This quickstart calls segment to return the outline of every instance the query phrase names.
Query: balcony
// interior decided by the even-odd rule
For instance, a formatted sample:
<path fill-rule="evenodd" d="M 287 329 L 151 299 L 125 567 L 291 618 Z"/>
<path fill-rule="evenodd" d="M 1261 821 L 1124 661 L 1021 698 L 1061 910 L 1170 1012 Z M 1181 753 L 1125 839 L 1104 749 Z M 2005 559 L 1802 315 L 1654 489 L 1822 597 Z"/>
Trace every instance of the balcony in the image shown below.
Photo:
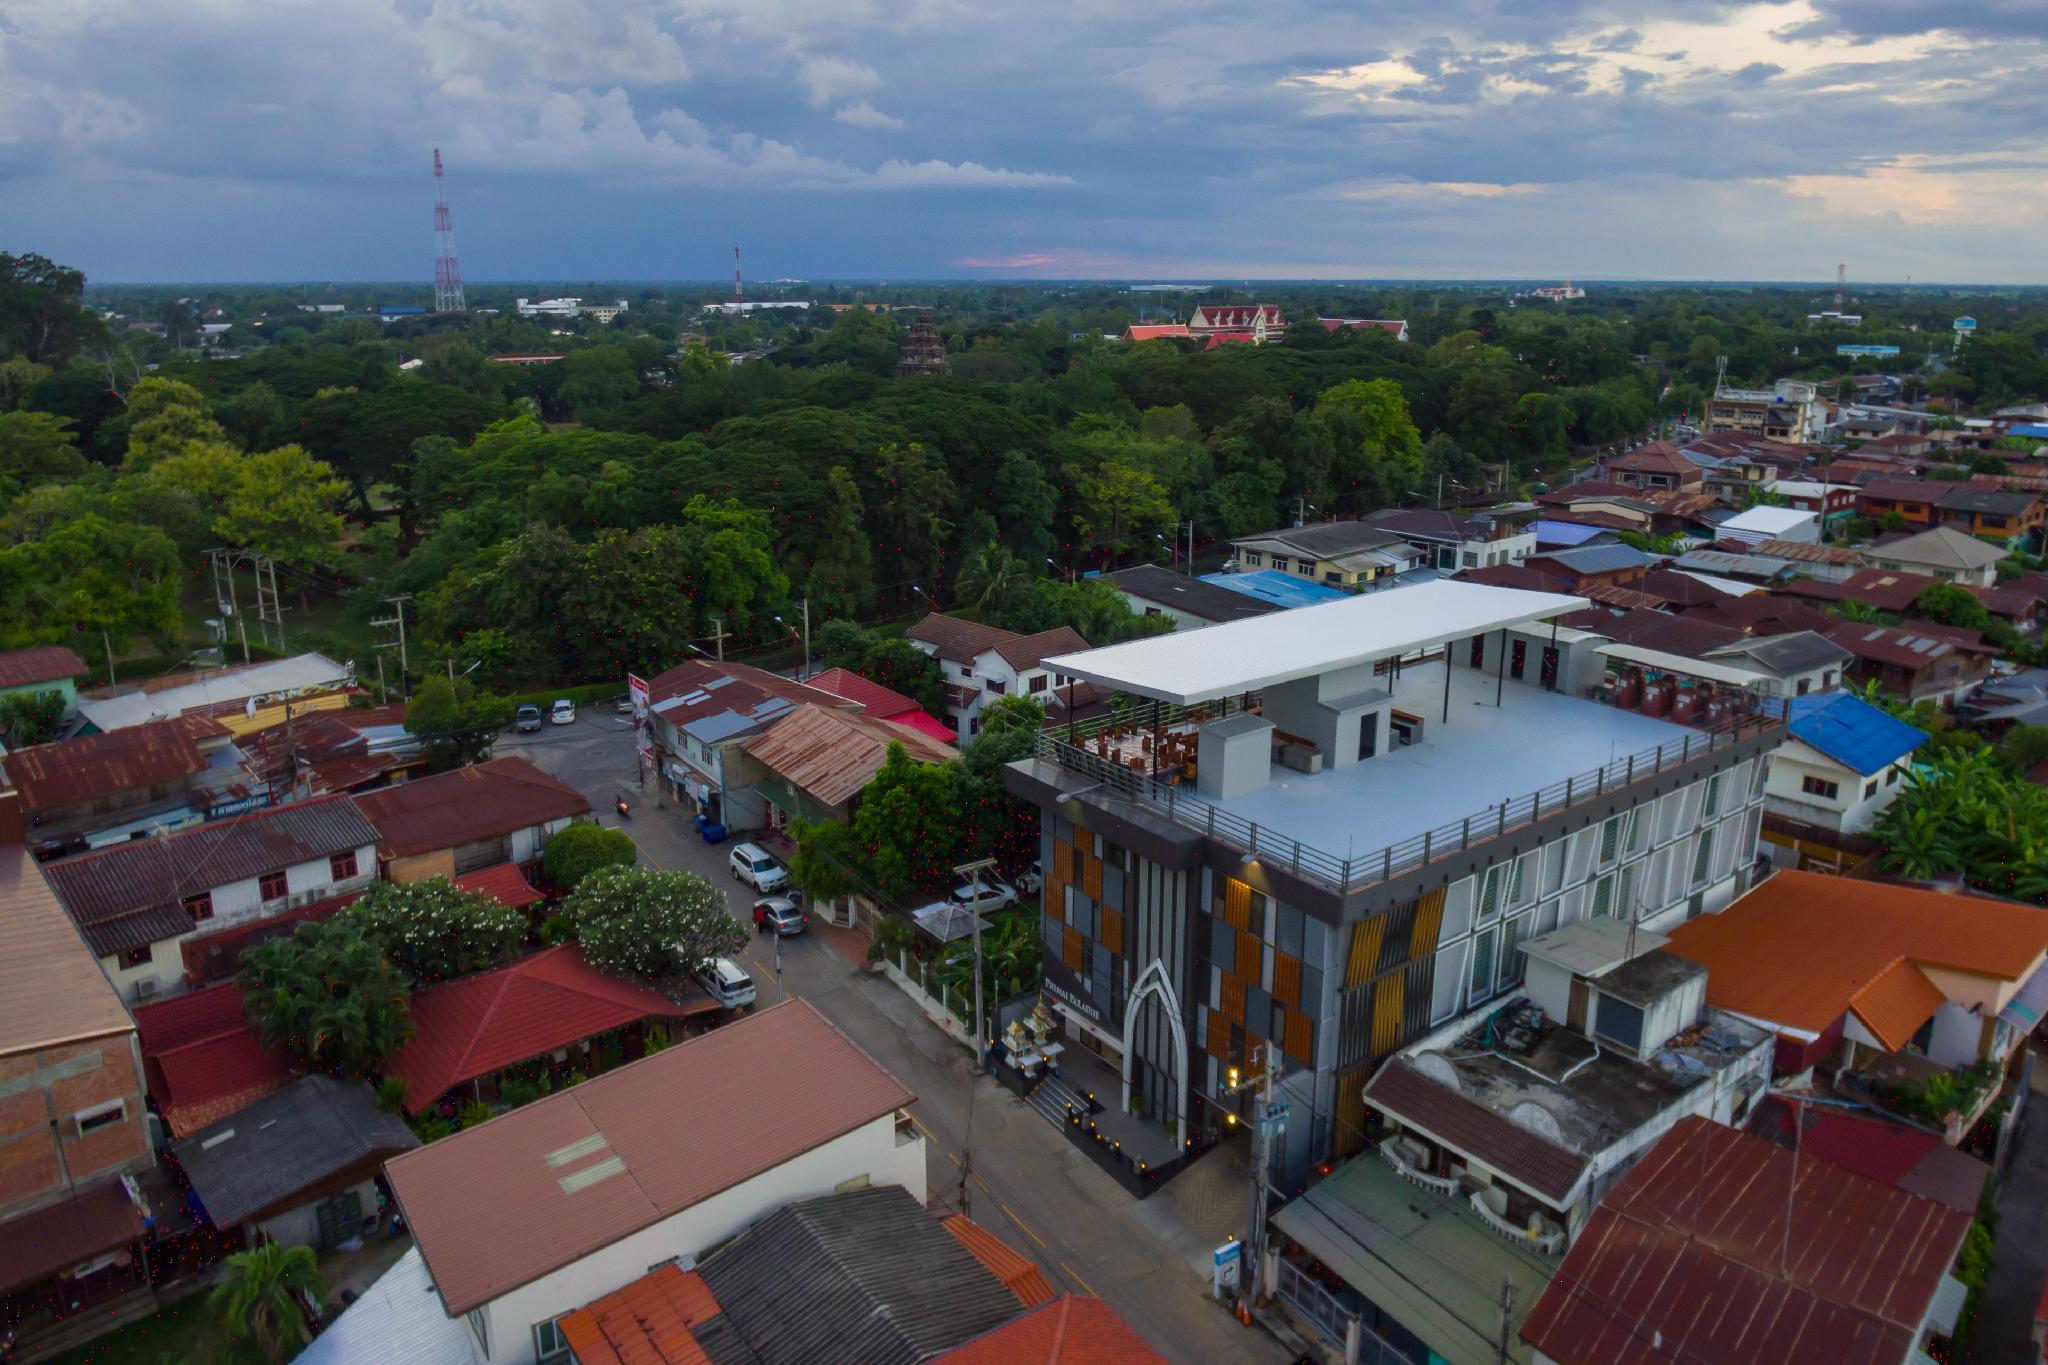
<path fill-rule="evenodd" d="M 1484 1224 L 1496 1233 L 1515 1245 L 1552 1257 L 1560 1255 L 1566 1246 L 1566 1232 L 1557 1222 L 1532 1209 L 1525 1223 L 1518 1223 L 1509 1218 L 1510 1204 L 1508 1194 L 1497 1186 L 1473 1190 L 1468 1202 Z"/>
<path fill-rule="evenodd" d="M 1402 1178 L 1410 1183 L 1449 1198 L 1457 1198 L 1459 1183 L 1454 1175 L 1437 1176 L 1429 1172 L 1430 1152 L 1417 1140 L 1403 1134 L 1388 1139 L 1378 1147 L 1379 1154 Z"/>

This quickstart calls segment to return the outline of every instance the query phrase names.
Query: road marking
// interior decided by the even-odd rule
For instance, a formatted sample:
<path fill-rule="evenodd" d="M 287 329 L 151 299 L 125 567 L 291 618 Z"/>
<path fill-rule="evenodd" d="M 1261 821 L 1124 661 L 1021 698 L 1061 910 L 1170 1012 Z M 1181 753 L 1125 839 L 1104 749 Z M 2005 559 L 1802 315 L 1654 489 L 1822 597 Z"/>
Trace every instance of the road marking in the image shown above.
<path fill-rule="evenodd" d="M 981 1189 L 983 1193 L 988 1195 L 993 1198 L 993 1193 L 978 1175 L 972 1175 L 970 1172 L 970 1177 L 974 1182 L 977 1187 Z"/>
<path fill-rule="evenodd" d="M 935 1145 L 943 1146 L 936 1137 L 936 1135 L 913 1114 L 909 1116 L 912 1123 L 919 1133 Z"/>
<path fill-rule="evenodd" d="M 1060 1261 L 1060 1267 L 1092 1297 L 1099 1298 L 1103 1297 L 1087 1281 L 1066 1262 Z"/>
<path fill-rule="evenodd" d="M 1036 1244 L 1042 1249 L 1046 1249 L 1047 1245 L 1028 1225 L 1005 1204 L 999 1204 L 1005 1214 Z"/>
<path fill-rule="evenodd" d="M 949 1150 L 945 1153 L 951 1161 L 957 1166 L 961 1165 L 961 1158 Z"/>

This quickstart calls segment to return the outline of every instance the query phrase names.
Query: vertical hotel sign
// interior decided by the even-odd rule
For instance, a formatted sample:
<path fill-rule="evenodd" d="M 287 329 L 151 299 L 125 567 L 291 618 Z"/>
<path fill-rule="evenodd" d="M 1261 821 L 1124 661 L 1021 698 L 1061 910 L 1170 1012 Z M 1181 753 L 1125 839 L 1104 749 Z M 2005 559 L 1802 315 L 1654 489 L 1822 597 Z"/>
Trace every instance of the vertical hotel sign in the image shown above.
<path fill-rule="evenodd" d="M 628 673 L 628 698 L 632 709 L 634 731 L 641 777 L 643 783 L 647 774 L 655 765 L 650 725 L 648 721 L 649 685 L 644 679 Z"/>

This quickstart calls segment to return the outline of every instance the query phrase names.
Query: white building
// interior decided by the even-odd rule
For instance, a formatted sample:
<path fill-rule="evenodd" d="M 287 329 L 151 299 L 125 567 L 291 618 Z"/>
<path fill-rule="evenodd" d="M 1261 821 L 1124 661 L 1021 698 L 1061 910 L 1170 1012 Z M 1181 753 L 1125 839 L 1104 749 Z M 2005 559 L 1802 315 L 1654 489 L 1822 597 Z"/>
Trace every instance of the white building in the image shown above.
<path fill-rule="evenodd" d="M 265 810 L 58 860 L 45 866 L 47 879 L 123 998 L 136 1002 L 183 989 L 186 976 L 180 942 L 255 921 L 367 887 L 377 874 L 377 831 L 345 794 Z"/>
<path fill-rule="evenodd" d="M 1819 539 L 1819 519 L 1817 513 L 1788 507 L 1761 505 L 1741 512 L 1720 523 L 1715 530 L 1716 539 L 1749 544 L 1772 540 L 1800 543 L 1817 543 Z"/>
<path fill-rule="evenodd" d="M 580 297 L 569 296 L 538 300 L 515 298 L 515 312 L 522 317 L 552 317 L 561 318 L 588 317 L 600 323 L 607 323 L 629 308 L 628 300 L 620 299 L 611 304 L 585 304 Z"/>
<path fill-rule="evenodd" d="M 905 1108 L 917 1098 L 803 1000 L 789 1000 L 389 1161 L 386 1171 L 446 1317 L 462 1321 L 475 1365 L 526 1365 L 567 1356 L 560 1319 L 669 1261 L 696 1257 L 792 1201 L 875 1185 L 899 1185 L 921 1204 L 926 1196 L 926 1147 Z"/>
<path fill-rule="evenodd" d="M 1087 642 L 1070 627 L 1059 627 L 1028 636 L 933 612 L 909 628 L 905 637 L 921 651 L 938 659 L 945 684 L 945 713 L 940 719 L 955 728 L 958 744 L 965 745 L 979 732 L 982 707 L 988 698 L 1010 695 L 1026 696 L 1040 703 L 1050 719 L 1066 715 L 1068 676 L 1045 666 L 1047 655 L 1087 648 Z"/>
<path fill-rule="evenodd" d="M 1363 1083 L 1400 1046 L 1522 987 L 1518 944 L 1583 919 L 1634 921 L 1649 931 L 1722 906 L 1739 893 L 1755 860 L 1767 756 L 1784 738 L 1781 708 L 1735 686 L 1716 687 L 1691 726 L 1555 691 L 1587 637 L 1550 639 L 1549 620 L 1583 607 L 1583 599 L 1446 580 L 1053 658 L 1045 666 L 1139 700 L 1138 709 L 1041 736 L 1038 755 L 1006 770 L 1008 789 L 1041 807 L 1046 992 L 1077 1041 L 1116 1063 L 1147 1112 L 1191 1130 L 1221 1132 L 1231 1070 L 1255 1067 L 1252 1051 L 1270 1042 L 1285 1060 L 1275 1097 L 1291 1106 L 1279 1164 L 1288 1179 L 1358 1148 Z"/>
<path fill-rule="evenodd" d="M 1779 866 L 1838 871 L 1861 856 L 1848 856 L 1842 836 L 1863 834 L 1898 795 L 1911 766 L 1913 751 L 1928 738 L 1924 732 L 1847 692 L 1798 697 L 1790 704 L 1789 739 L 1772 757 L 1766 789 L 1766 808 L 1774 818 L 1762 836 L 1773 861 Z"/>

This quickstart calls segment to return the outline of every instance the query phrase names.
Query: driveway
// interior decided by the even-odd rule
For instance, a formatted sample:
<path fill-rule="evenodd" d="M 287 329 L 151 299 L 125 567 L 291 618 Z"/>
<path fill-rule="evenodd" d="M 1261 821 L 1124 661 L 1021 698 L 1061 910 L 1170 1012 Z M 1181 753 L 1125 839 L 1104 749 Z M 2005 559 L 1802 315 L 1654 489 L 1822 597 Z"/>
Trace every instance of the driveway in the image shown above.
<path fill-rule="evenodd" d="M 782 941 L 780 990 L 806 999 L 919 1095 L 913 1114 L 926 1139 L 932 1201 L 963 1210 L 1036 1262 L 1058 1289 L 1103 1297 L 1170 1360 L 1195 1365 L 1287 1361 L 1293 1356 L 1260 1329 L 1244 1327 L 1208 1298 L 1207 1263 L 1215 1208 L 1244 1205 L 1248 1187 L 1230 1176 L 1243 1170 L 1240 1153 L 1217 1151 L 1147 1202 L 1136 1201 L 1075 1148 L 1051 1123 L 992 1081 L 972 1078 L 970 1053 L 941 1034 L 902 992 L 850 960 L 834 931 L 822 930 Z M 651 865 L 695 871 L 727 890 L 729 906 L 744 918 L 751 894 L 732 880 L 724 862 L 730 843 L 707 847 L 674 808 L 660 805 L 652 783 L 641 793 L 629 727 L 607 714 L 588 709 L 573 727 L 551 727 L 537 735 L 505 736 L 496 753 L 520 754 L 584 792 L 604 823 L 629 829 Z M 772 944 L 757 936 L 745 958 L 765 1002 L 776 999 Z M 635 815 L 621 826 L 611 804 L 623 791 Z"/>

